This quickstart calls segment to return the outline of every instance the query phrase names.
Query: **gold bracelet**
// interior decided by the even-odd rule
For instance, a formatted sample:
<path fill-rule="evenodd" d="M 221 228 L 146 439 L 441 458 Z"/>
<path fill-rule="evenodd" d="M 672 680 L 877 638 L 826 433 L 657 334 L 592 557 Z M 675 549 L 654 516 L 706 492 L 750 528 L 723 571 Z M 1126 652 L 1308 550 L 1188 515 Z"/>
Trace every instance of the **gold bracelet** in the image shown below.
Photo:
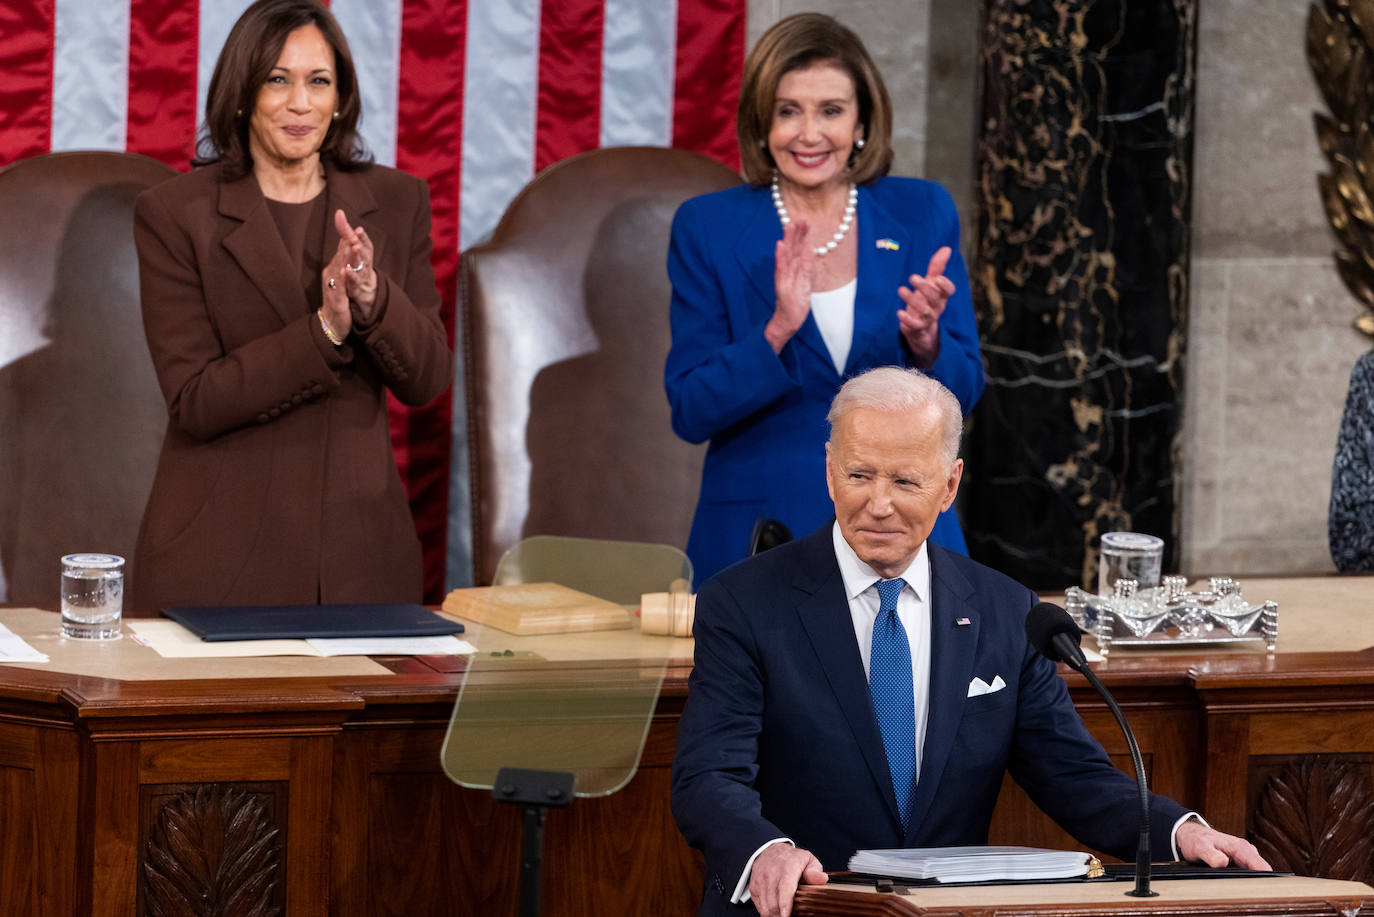
<path fill-rule="evenodd" d="M 336 347 L 340 347 L 344 344 L 344 340 L 336 335 L 327 322 L 324 316 L 322 307 L 316 311 L 320 324 L 325 335 L 332 345 Z"/>

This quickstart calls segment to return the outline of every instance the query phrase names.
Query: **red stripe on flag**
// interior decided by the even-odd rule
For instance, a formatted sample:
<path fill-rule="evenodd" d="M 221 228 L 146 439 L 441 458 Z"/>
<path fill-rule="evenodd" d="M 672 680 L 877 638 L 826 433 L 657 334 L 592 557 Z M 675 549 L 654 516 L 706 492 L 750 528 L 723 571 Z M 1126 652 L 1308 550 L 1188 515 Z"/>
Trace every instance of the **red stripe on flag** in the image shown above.
<path fill-rule="evenodd" d="M 130 0 L 130 34 L 126 150 L 151 156 L 177 169 L 187 170 L 194 148 L 194 137 L 198 121 L 196 89 L 197 75 L 198 4 L 177 0 Z"/>
<path fill-rule="evenodd" d="M 674 110 L 673 146 L 701 152 L 737 169 L 740 163 L 735 130 L 738 96 L 744 56 L 747 0 L 679 0 L 678 10 Z"/>
<path fill-rule="evenodd" d="M 431 193 L 433 254 L 432 262 L 442 300 L 444 321 L 452 344 L 454 336 L 458 260 L 462 106 L 467 0 L 407 0 L 403 5 L 399 65 L 397 167 L 428 181 Z M 392 443 L 409 498 L 424 556 L 424 593 L 426 602 L 441 602 L 444 588 L 451 432 L 451 389 L 422 408 L 407 408 L 390 398 Z"/>
<path fill-rule="evenodd" d="M 49 152 L 51 141 L 52 82 L 55 9 L 54 0 L 19 0 L 0 4 L 0 107 L 0 168 L 20 159 Z"/>
<path fill-rule="evenodd" d="M 561 0 L 555 3 L 545 2 L 541 8 L 534 168 L 536 172 L 566 157 L 598 147 L 600 136 L 604 0 Z"/>

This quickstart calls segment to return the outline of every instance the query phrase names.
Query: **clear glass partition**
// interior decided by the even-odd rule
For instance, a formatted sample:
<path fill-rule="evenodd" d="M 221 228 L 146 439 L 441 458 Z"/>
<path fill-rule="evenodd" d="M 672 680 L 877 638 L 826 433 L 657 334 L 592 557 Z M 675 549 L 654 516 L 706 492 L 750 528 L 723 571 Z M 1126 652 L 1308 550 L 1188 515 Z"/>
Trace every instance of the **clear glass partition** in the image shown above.
<path fill-rule="evenodd" d="M 486 621 L 486 627 L 517 629 L 531 623 L 543 641 L 605 641 L 605 657 L 550 661 L 535 654 L 477 653 L 468 664 L 442 750 L 442 764 L 449 777 L 466 788 L 491 789 L 503 767 L 573 774 L 576 796 L 605 796 L 623 787 L 635 773 L 663 678 L 672 639 L 625 633 L 640 626 L 634 614 L 645 594 L 668 594 L 669 617 L 687 610 L 693 568 L 681 550 L 665 545 L 545 536 L 523 540 L 501 558 L 492 589 L 466 590 L 469 613 Z M 557 603 L 546 602 L 545 583 L 572 591 L 559 594 Z M 511 616 L 508 610 L 525 608 L 532 596 L 536 613 Z M 620 619 L 603 615 L 612 603 L 621 609 Z M 500 605 L 500 614 L 483 615 L 484 604 Z M 537 586 L 527 591 L 504 587 Z"/>

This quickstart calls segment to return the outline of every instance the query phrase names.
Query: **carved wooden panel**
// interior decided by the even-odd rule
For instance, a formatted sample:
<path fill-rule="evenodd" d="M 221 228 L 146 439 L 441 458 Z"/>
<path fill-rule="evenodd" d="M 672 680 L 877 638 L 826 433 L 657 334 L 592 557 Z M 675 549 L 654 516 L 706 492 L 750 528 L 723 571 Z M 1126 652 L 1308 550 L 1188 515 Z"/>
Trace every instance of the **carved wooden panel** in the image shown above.
<path fill-rule="evenodd" d="M 204 783 L 143 786 L 141 805 L 139 917 L 280 917 L 284 906 L 283 857 L 287 800 L 285 783 Z"/>
<path fill-rule="evenodd" d="M 1251 758 L 1247 835 L 1274 868 L 1302 875 L 1363 881 L 1374 881 L 1374 755 L 1307 755 L 1303 756 L 1258 756 Z"/>

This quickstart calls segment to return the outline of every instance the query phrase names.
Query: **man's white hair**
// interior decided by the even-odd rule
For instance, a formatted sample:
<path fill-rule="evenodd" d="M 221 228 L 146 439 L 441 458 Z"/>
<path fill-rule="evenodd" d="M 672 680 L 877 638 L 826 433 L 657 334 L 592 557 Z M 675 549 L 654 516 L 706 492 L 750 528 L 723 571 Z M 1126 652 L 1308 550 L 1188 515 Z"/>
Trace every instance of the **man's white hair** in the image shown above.
<path fill-rule="evenodd" d="M 933 405 L 938 408 L 942 419 L 942 457 L 947 465 L 952 465 L 957 458 L 962 431 L 962 410 L 956 396 L 938 381 L 914 369 L 887 366 L 871 369 L 848 380 L 840 389 L 833 400 L 827 416 L 832 438 L 840 419 L 850 410 L 861 407 L 892 413 Z"/>

